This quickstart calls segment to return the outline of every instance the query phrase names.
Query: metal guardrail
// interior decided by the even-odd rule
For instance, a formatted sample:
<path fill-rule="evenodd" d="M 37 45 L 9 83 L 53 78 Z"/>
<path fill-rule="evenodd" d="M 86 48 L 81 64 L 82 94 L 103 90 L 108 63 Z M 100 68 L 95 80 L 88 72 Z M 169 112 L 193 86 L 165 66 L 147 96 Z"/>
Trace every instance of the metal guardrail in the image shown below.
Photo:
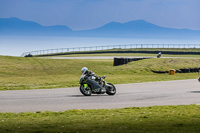
<path fill-rule="evenodd" d="M 99 46 L 83 47 L 68 48 L 64 48 L 52 49 L 41 50 L 26 52 L 21 55 L 23 57 L 29 57 L 39 55 L 53 54 L 60 53 L 75 52 L 92 51 L 102 50 L 117 49 L 124 49 L 141 48 L 200 48 L 200 44 L 128 44 L 126 45 L 115 45 Z"/>

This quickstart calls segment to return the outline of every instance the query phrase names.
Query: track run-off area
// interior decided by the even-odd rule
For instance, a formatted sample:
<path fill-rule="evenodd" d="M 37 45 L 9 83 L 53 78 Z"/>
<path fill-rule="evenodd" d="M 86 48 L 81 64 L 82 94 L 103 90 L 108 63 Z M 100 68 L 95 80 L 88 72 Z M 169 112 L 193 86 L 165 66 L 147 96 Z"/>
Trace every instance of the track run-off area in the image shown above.
<path fill-rule="evenodd" d="M 105 94 L 96 95 L 94 94 L 91 96 L 83 96 L 80 92 L 78 87 L 69 88 L 49 89 L 24 90 L 0 91 L 0 112 L 25 112 L 48 111 L 62 111 L 74 109 L 111 109 L 115 108 L 136 107 L 168 105 L 179 105 L 200 104 L 200 83 L 195 79 L 188 80 L 181 80 L 169 81 L 151 82 L 141 83 L 123 84 L 115 85 L 117 90 L 116 95 L 112 96 Z"/>

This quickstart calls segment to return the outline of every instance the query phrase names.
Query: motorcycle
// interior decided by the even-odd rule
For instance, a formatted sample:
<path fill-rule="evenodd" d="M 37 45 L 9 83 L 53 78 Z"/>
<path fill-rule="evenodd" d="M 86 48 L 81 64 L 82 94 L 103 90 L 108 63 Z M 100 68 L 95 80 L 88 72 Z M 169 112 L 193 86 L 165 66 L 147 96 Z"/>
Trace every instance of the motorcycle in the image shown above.
<path fill-rule="evenodd" d="M 161 56 L 161 52 L 159 52 L 157 56 L 157 58 L 160 58 Z"/>
<path fill-rule="evenodd" d="M 92 94 L 102 94 L 107 93 L 109 95 L 115 95 L 116 91 L 116 89 L 114 85 L 110 83 L 107 83 L 105 80 L 106 76 L 100 77 L 94 76 L 90 76 L 82 75 L 80 79 L 80 91 L 83 95 L 88 96 L 90 96 Z"/>

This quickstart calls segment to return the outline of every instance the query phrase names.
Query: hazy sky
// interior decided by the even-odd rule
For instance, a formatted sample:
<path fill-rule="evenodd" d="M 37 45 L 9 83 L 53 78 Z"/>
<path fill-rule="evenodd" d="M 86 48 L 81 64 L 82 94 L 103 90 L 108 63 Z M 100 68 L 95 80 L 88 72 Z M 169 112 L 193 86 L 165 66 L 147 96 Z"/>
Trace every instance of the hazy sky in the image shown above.
<path fill-rule="evenodd" d="M 24 20 L 34 21 L 42 25 L 65 25 L 74 30 L 79 30 L 96 28 L 104 25 L 110 22 L 114 21 L 123 23 L 134 20 L 141 19 L 145 20 L 154 24 L 166 27 L 177 28 L 184 28 L 196 30 L 200 30 L 200 0 L 0 0 L 0 18 L 17 17 Z"/>

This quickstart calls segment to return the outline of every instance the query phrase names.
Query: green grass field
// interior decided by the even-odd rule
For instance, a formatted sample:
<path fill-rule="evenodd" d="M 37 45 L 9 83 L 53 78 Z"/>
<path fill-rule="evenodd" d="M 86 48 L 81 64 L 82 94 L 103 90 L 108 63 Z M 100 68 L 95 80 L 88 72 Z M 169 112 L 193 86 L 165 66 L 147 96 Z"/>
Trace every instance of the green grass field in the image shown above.
<path fill-rule="evenodd" d="M 130 49 L 132 48 L 128 49 L 119 49 L 115 48 L 117 49 L 111 49 L 107 51 L 117 51 L 121 50 L 122 51 L 126 51 L 130 50 L 131 51 L 162 51 L 160 52 L 165 51 L 170 51 L 185 52 L 200 52 L 200 48 L 134 48 Z"/>
<path fill-rule="evenodd" d="M 110 82 L 114 84 L 136 83 L 140 82 L 161 81 L 173 80 L 188 79 L 194 79 L 198 77 L 198 73 L 189 73 L 172 75 L 164 74 L 156 74 L 151 72 L 151 70 L 164 70 L 186 68 L 193 67 L 197 67 L 200 63 L 200 59 L 185 59 L 167 58 L 169 59 L 160 58 L 148 59 L 129 63 L 125 65 L 119 66 L 113 66 L 113 59 L 101 60 L 73 60 L 69 59 L 63 60 L 50 59 L 30 58 L 16 57 L 0 56 L 0 90 L 7 90 L 30 89 L 55 88 L 68 87 L 72 87 L 79 86 L 79 79 L 81 75 L 81 68 L 85 66 L 100 76 L 106 75 L 107 82 Z"/>
<path fill-rule="evenodd" d="M 137 53 L 104 53 L 100 54 L 72 54 L 66 55 L 50 56 L 51 57 L 84 57 L 99 56 L 107 56 L 122 57 L 157 57 L 157 54 Z M 166 54 L 162 54 L 162 57 L 176 57 L 191 58 L 200 58 L 200 55 L 176 55 Z"/>
<path fill-rule="evenodd" d="M 9 132 L 16 133 L 61 133 L 96 133 L 136 133 L 198 133 L 200 130 L 200 105 L 183 105 L 179 106 L 164 106 L 142 107 L 136 107 L 121 109 L 116 109 L 82 110 L 71 110 L 63 112 L 53 112 L 45 111 L 47 112 L 23 113 L 0 113 L 0 132 L 3 133 Z"/>
<path fill-rule="evenodd" d="M 169 106 L 137 107 L 121 109 L 111 109 L 89 110 L 70 110 L 63 112 L 36 112 L 32 113 L 28 112 L 24 113 L 0 113 L 0 133 L 60 133 L 66 133 L 70 132 L 74 133 L 91 132 L 103 133 L 112 132 L 119 133 L 123 132 L 138 133 L 188 133 L 196 133 L 200 131 L 200 105 L 184 105 L 180 106 Z M 79 79 L 81 75 L 80 71 L 83 66 L 87 67 L 98 75 L 102 76 L 107 74 L 107 81 L 115 84 L 144 82 L 189 79 L 196 79 L 199 75 L 196 73 L 178 73 L 174 75 L 152 73 L 151 70 L 157 70 L 165 71 L 171 69 L 176 69 L 193 67 L 197 67 L 200 63 L 200 59 L 166 58 L 158 58 L 136 61 L 138 62 L 133 62 L 120 66 L 113 66 L 113 60 L 110 59 L 106 60 L 72 60 L 68 59 L 64 60 L 49 59 L 16 57 L 0 56 L 0 90 L 9 90 L 32 89 L 50 88 L 71 87 L 79 86 Z"/>
<path fill-rule="evenodd" d="M 56 54 L 58 55 L 52 54 L 47 54 L 48 56 L 63 57 L 71 57 L 88 56 L 143 56 L 141 57 L 146 56 L 144 57 L 148 56 L 155 57 L 158 55 L 156 54 L 140 53 L 108 53 L 106 52 L 115 51 L 133 51 L 161 51 L 159 52 L 165 51 L 182 52 L 200 52 L 200 49 L 198 48 L 136 48 L 134 49 L 116 49 L 104 50 L 90 51 L 86 51 L 78 52 L 80 51 L 75 52 L 59 53 Z M 170 54 L 162 54 L 162 57 L 185 57 L 200 58 L 200 55 L 196 54 L 188 55 L 190 54 L 174 54 L 176 55 Z M 89 52 L 101 52 L 103 53 L 90 54 L 86 54 Z M 59 55 L 60 54 L 62 55 Z"/>

